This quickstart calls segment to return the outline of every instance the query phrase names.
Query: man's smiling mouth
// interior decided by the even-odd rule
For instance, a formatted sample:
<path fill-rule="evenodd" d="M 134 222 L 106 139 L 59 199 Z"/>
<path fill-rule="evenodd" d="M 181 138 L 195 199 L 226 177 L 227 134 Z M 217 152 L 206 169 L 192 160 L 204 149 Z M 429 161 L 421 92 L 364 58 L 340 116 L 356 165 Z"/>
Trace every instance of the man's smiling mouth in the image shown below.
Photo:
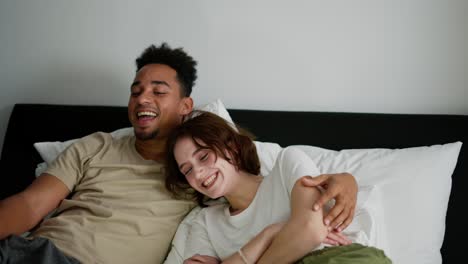
<path fill-rule="evenodd" d="M 148 111 L 145 111 L 141 112 L 137 112 L 137 117 L 138 119 L 145 118 L 154 118 L 158 116 L 158 114 L 154 112 Z"/>

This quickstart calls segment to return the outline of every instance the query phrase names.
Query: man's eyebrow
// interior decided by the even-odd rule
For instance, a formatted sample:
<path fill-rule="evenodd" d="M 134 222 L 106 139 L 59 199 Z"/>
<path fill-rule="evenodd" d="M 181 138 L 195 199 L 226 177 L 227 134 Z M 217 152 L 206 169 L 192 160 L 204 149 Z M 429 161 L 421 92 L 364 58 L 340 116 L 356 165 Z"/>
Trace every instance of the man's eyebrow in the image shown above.
<path fill-rule="evenodd" d="M 167 88 L 171 88 L 169 84 L 168 83 L 164 81 L 155 80 L 150 82 L 152 83 L 150 84 L 157 85 L 163 85 L 169 87 Z M 134 81 L 131 85 L 131 87 L 137 86 L 142 82 L 138 81 Z"/>
<path fill-rule="evenodd" d="M 134 81 L 131 85 L 131 87 L 133 87 L 138 85 L 142 82 L 138 81 Z"/>
<path fill-rule="evenodd" d="M 169 84 L 167 83 L 168 82 L 155 80 L 150 82 L 154 85 L 164 85 L 170 88 L 171 88 Z"/>
<path fill-rule="evenodd" d="M 202 150 L 202 148 L 199 148 L 193 152 L 192 155 L 193 156 L 195 156 L 198 152 Z M 183 163 L 179 165 L 179 170 L 181 170 L 186 163 L 186 162 Z"/>

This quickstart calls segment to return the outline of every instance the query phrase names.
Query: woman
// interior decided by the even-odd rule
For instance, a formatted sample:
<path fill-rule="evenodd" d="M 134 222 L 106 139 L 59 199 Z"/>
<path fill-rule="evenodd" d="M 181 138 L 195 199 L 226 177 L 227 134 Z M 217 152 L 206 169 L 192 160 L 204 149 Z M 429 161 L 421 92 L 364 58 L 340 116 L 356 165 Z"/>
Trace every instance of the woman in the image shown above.
<path fill-rule="evenodd" d="M 171 134 L 167 144 L 167 171 L 166 188 L 177 195 L 190 197 L 197 200 L 200 205 L 204 205 L 205 197 L 216 199 L 224 197 L 228 203 L 220 203 L 203 209 L 192 224 L 191 233 L 186 244 L 185 263 L 282 263 L 290 263 L 300 259 L 315 249 L 323 248 L 323 241 L 338 241 L 346 245 L 352 243 L 339 233 L 330 232 L 323 223 L 323 212 L 310 209 L 320 195 L 320 189 L 305 187 L 298 180 L 304 176 L 315 176 L 320 174 L 314 163 L 302 152 L 294 148 L 286 148 L 279 154 L 274 167 L 267 177 L 260 176 L 260 163 L 253 140 L 242 129 L 233 127 L 223 119 L 213 114 L 205 112 L 197 112 L 195 116 L 184 123 Z"/>

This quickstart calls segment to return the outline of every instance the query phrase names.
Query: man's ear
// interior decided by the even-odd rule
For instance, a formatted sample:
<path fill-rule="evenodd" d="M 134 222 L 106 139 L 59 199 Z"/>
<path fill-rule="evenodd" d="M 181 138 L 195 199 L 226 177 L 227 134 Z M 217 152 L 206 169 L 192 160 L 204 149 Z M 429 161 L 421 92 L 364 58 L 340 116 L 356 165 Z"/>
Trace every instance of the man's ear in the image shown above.
<path fill-rule="evenodd" d="M 190 97 L 185 97 L 183 98 L 182 99 L 180 111 L 181 116 L 182 115 L 186 115 L 193 111 L 193 99 Z"/>

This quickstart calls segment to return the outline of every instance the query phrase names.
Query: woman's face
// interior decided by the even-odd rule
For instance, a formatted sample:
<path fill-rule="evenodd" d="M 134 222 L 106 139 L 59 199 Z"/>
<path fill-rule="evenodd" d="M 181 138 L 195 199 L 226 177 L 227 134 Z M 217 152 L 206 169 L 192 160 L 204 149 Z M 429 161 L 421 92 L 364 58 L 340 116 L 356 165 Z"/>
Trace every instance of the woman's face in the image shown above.
<path fill-rule="evenodd" d="M 182 137 L 177 140 L 174 149 L 174 155 L 177 163 L 182 174 L 184 174 L 189 184 L 197 191 L 211 198 L 215 199 L 229 194 L 235 188 L 237 170 L 235 166 L 220 156 L 216 157 L 215 153 L 212 150 L 198 147 L 191 137 Z M 196 140 L 203 146 L 204 142 Z"/>

